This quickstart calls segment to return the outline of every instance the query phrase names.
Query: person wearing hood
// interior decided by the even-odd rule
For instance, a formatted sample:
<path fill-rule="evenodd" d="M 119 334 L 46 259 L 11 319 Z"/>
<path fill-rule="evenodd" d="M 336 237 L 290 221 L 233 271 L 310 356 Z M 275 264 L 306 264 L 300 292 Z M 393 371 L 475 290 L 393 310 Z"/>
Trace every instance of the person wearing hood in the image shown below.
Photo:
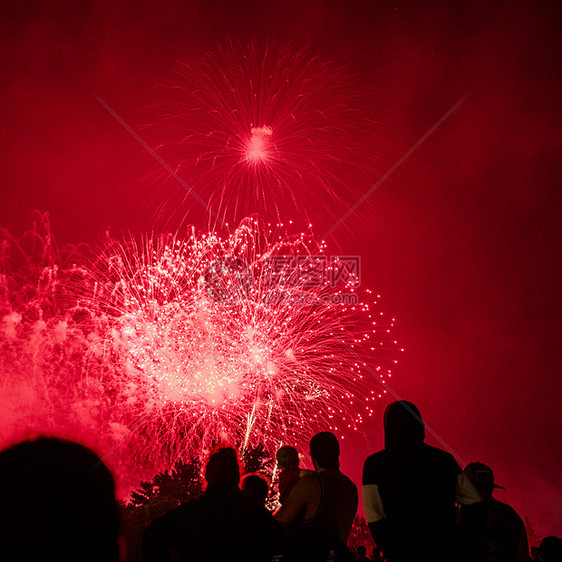
<path fill-rule="evenodd" d="M 366 458 L 363 473 L 363 499 L 366 517 L 373 538 L 388 562 L 395 562 L 430 559 L 436 562 L 455 561 L 454 533 L 455 529 L 455 496 L 458 476 L 462 470 L 451 454 L 424 443 L 425 427 L 418 409 L 412 402 L 398 401 L 390 404 L 385 411 L 384 419 L 385 449 Z"/>

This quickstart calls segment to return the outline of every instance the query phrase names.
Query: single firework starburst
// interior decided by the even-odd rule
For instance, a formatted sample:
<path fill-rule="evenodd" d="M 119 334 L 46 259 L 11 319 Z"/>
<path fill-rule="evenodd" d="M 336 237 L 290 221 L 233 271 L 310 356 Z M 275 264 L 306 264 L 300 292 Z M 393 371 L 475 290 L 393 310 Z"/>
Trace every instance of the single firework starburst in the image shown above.
<path fill-rule="evenodd" d="M 320 209 L 331 214 L 342 208 L 341 203 L 351 203 L 373 179 L 376 163 L 372 121 L 366 108 L 366 96 L 355 93 L 352 77 L 343 67 L 324 61 L 307 51 L 277 44 L 262 46 L 251 43 L 247 45 L 231 45 L 184 62 L 175 83 L 164 89 L 159 118 L 151 127 L 159 156 L 196 192 L 201 202 L 207 203 L 215 219 L 235 224 L 250 212 L 257 212 L 276 221 L 291 211 L 298 211 L 298 216 L 306 217 Z M 159 176 L 159 204 L 161 214 L 167 218 L 176 213 L 185 214 L 195 200 L 175 178 Z"/>

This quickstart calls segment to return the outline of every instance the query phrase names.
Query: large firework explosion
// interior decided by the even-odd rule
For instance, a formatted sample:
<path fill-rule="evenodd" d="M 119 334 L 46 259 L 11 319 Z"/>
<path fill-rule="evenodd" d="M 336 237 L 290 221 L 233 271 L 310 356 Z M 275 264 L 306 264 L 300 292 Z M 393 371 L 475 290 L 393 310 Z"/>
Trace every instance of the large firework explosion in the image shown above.
<path fill-rule="evenodd" d="M 261 46 L 251 43 L 246 45 L 234 44 L 185 61 L 174 83 L 165 87 L 159 109 L 160 116 L 153 127 L 159 155 L 211 209 L 215 217 L 236 225 L 250 210 L 279 221 L 290 215 L 305 217 L 319 209 L 331 215 L 343 209 L 342 202 L 349 204 L 372 182 L 376 163 L 372 148 L 374 125 L 367 109 L 366 96 L 355 93 L 350 73 L 334 63 L 325 61 L 306 50 L 274 43 Z M 196 201 L 174 177 L 159 175 L 158 192 L 161 213 L 167 219 L 178 210 L 183 214 Z"/>
<path fill-rule="evenodd" d="M 2 232 L 0 295 L 0 387 L 2 391 L 3 444 L 36 433 L 51 433 L 86 443 L 104 454 L 126 489 L 179 461 L 202 456 L 219 440 L 243 447 L 264 446 L 270 454 L 283 442 L 303 448 L 317 429 L 331 429 L 343 438 L 347 430 L 356 430 L 372 412 L 374 400 L 384 393 L 384 383 L 395 357 L 389 322 L 371 310 L 376 298 L 359 287 L 357 260 L 327 255 L 325 243 L 316 241 L 311 232 L 292 235 L 281 225 L 273 227 L 257 218 L 241 218 L 257 210 L 263 217 L 308 216 L 306 209 L 327 209 L 359 186 L 372 166 L 372 159 L 363 152 L 366 120 L 355 109 L 345 71 L 305 52 L 278 45 L 232 46 L 184 63 L 178 85 L 167 89 L 166 112 L 158 130 L 165 133 L 157 155 L 199 194 L 212 228 L 207 234 L 182 227 L 172 234 L 117 241 L 109 238 L 99 251 L 86 247 L 56 251 L 46 215 L 35 214 L 32 229 L 19 241 Z M 160 211 L 170 217 L 176 207 L 184 224 L 186 207 L 172 200 L 176 178 L 165 177 L 161 183 L 172 199 L 164 198 Z M 194 195 L 183 190 L 182 197 L 191 200 Z M 225 223 L 240 225 L 231 231 Z"/>
<path fill-rule="evenodd" d="M 342 436 L 348 428 L 355 429 L 371 414 L 373 402 L 383 391 L 380 383 L 390 374 L 388 350 L 390 324 L 370 310 L 375 301 L 367 292 L 365 302 L 358 297 L 357 278 L 339 258 L 331 258 L 311 234 L 288 236 L 280 229 L 263 228 L 257 219 L 247 219 L 230 235 L 188 233 L 185 237 L 164 236 L 126 242 L 110 241 L 96 259 L 83 259 L 81 268 L 72 259 L 63 264 L 38 262 L 28 278 L 27 296 L 20 285 L 3 294 L 2 385 L 16 405 L 9 414 L 11 424 L 50 430 L 94 445 L 107 452 L 120 443 L 108 460 L 117 470 L 141 473 L 167 469 L 177 460 L 202 455 L 218 440 L 247 446 L 264 443 L 271 453 L 283 441 L 303 446 L 316 429 L 329 427 Z M 5 272 L 6 286 L 13 284 L 14 272 Z"/>
<path fill-rule="evenodd" d="M 372 402 L 382 391 L 373 378 L 373 369 L 382 380 L 389 372 L 380 349 L 388 339 L 388 325 L 372 316 L 369 303 L 360 301 L 356 289 L 358 279 L 339 258 L 331 259 L 310 234 L 287 236 L 282 231 L 262 228 L 257 218 L 247 219 L 230 235 L 192 233 L 185 238 L 168 236 L 146 239 L 139 243 L 113 244 L 96 266 L 90 308 L 108 317 L 111 328 L 105 342 L 121 377 L 135 388 L 134 399 L 149 408 L 152 446 L 159 440 L 176 456 L 204 450 L 217 441 L 266 443 L 271 450 L 283 440 L 306 440 L 317 427 L 356 428 L 371 411 Z M 174 426 L 180 439 L 170 439 Z"/>

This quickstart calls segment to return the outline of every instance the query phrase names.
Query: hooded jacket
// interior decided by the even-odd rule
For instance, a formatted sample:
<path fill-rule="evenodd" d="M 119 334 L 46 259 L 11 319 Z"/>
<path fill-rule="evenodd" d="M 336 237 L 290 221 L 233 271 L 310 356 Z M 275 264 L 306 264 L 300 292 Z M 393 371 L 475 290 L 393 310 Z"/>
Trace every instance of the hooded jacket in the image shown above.
<path fill-rule="evenodd" d="M 390 404 L 386 409 L 384 418 L 385 448 L 367 458 L 364 465 L 363 478 L 363 498 L 366 516 L 373 538 L 389 561 L 407 561 L 429 559 L 436 561 L 454 561 L 455 495 L 457 477 L 461 470 L 453 456 L 443 450 L 424 444 L 425 427 L 418 409 L 411 402 L 400 401 Z"/>

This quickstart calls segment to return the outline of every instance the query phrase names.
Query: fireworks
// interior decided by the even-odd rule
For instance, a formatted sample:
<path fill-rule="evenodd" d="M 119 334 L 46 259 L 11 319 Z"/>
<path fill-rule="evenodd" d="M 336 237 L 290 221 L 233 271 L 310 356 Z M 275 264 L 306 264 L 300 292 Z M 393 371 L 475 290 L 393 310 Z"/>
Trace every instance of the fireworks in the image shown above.
<path fill-rule="evenodd" d="M 374 160 L 364 152 L 367 120 L 355 107 L 358 97 L 349 94 L 349 76 L 340 68 L 303 52 L 273 44 L 262 48 L 253 45 L 230 47 L 184 63 L 178 85 L 166 90 L 165 114 L 159 128 L 166 140 L 157 147 L 158 154 L 196 193 L 214 222 L 209 233 L 177 229 L 177 233 L 126 241 L 107 240 L 100 252 L 84 247 L 55 251 L 46 215 L 35 215 L 35 226 L 20 243 L 4 232 L 0 240 L 0 380 L 3 420 L 2 444 L 36 433 L 52 433 L 94 446 L 125 483 L 132 484 L 194 456 L 201 458 L 219 440 L 245 448 L 259 444 L 272 453 L 284 441 L 304 449 L 314 431 L 330 429 L 343 438 L 347 430 L 355 430 L 371 415 L 374 401 L 381 396 L 394 359 L 395 342 L 390 342 L 390 323 L 371 310 L 377 301 L 359 286 L 357 264 L 328 254 L 324 242 L 317 242 L 311 232 L 289 235 L 283 226 L 267 227 L 263 217 L 283 218 L 292 210 L 297 219 L 308 218 L 307 209 L 329 209 L 359 188 L 372 169 Z M 177 209 L 184 224 L 186 208 L 174 201 L 175 178 L 166 177 L 162 183 L 171 196 L 162 198 L 160 211 L 169 217 Z M 193 197 L 183 189 L 184 203 Z M 231 232 L 224 223 L 240 225 Z"/>
<path fill-rule="evenodd" d="M 366 182 L 372 181 L 374 163 L 371 139 L 373 126 L 363 108 L 365 97 L 354 94 L 350 75 L 341 67 L 321 60 L 307 51 L 272 43 L 264 47 L 235 45 L 184 62 L 176 84 L 163 91 L 168 100 L 161 104 L 162 118 L 154 125 L 159 154 L 210 207 L 215 216 L 235 224 L 251 210 L 276 220 L 290 213 L 305 216 L 318 207 L 332 214 L 349 195 L 355 200 Z M 195 201 L 176 180 L 168 177 L 165 183 L 168 194 L 162 194 L 161 211 L 167 217 L 179 207 L 184 211 Z M 184 203 L 180 206 L 174 194 L 182 197 Z"/>
<path fill-rule="evenodd" d="M 191 234 L 188 238 L 167 237 L 111 247 L 99 267 L 91 306 L 110 315 L 111 328 L 106 339 L 107 350 L 115 359 L 114 370 L 136 390 L 130 400 L 143 402 L 151 412 L 147 425 L 180 428 L 173 450 L 183 456 L 206 449 L 215 441 L 263 443 L 273 449 L 282 439 L 304 441 L 316 428 L 328 426 L 339 433 L 338 424 L 354 428 L 371 412 L 371 402 L 381 391 L 364 365 L 378 354 L 379 333 L 368 303 L 360 303 L 354 286 L 358 280 L 352 275 L 337 287 L 327 280 L 340 264 L 337 259 L 329 260 L 324 247 L 307 234 L 290 237 L 261 228 L 257 219 L 247 219 L 229 236 Z M 318 264 L 325 264 L 325 278 L 319 278 Z M 388 372 L 378 366 L 379 377 L 383 378 Z"/>
<path fill-rule="evenodd" d="M 127 419 L 115 404 L 124 399 L 117 397 L 122 387 L 111 383 L 110 373 L 100 353 L 95 351 L 103 329 L 102 319 L 94 317 L 89 309 L 78 305 L 75 289 L 83 284 L 91 258 L 86 247 L 69 247 L 57 251 L 50 232 L 48 216 L 34 213 L 31 228 L 19 241 L 5 231 L 0 231 L 0 379 L 0 408 L 2 424 L 0 447 L 21 439 L 41 434 L 52 434 L 86 443 L 100 451 L 105 451 L 127 431 Z"/>
<path fill-rule="evenodd" d="M 1 365 L 3 389 L 15 406 L 3 412 L 14 434 L 18 425 L 81 440 L 103 452 L 119 443 L 118 454 L 108 462 L 124 478 L 166 469 L 180 459 L 203 455 L 215 442 L 224 441 L 245 446 L 263 444 L 272 452 L 283 440 L 304 447 L 314 430 L 330 428 L 341 436 L 348 429 L 356 429 L 371 412 L 374 400 L 383 392 L 380 382 L 388 376 L 391 359 L 386 354 L 389 326 L 370 311 L 375 300 L 360 302 L 354 271 L 343 276 L 341 259 L 328 257 L 324 244 L 316 242 L 311 234 L 285 235 L 282 229 L 264 229 L 257 219 L 247 219 L 230 235 L 190 233 L 187 237 L 164 236 L 126 243 L 110 242 L 95 260 L 82 258 L 82 265 L 37 263 L 26 283 L 34 288 L 25 302 L 12 298 L 23 294 L 20 286 L 4 298 Z"/>

